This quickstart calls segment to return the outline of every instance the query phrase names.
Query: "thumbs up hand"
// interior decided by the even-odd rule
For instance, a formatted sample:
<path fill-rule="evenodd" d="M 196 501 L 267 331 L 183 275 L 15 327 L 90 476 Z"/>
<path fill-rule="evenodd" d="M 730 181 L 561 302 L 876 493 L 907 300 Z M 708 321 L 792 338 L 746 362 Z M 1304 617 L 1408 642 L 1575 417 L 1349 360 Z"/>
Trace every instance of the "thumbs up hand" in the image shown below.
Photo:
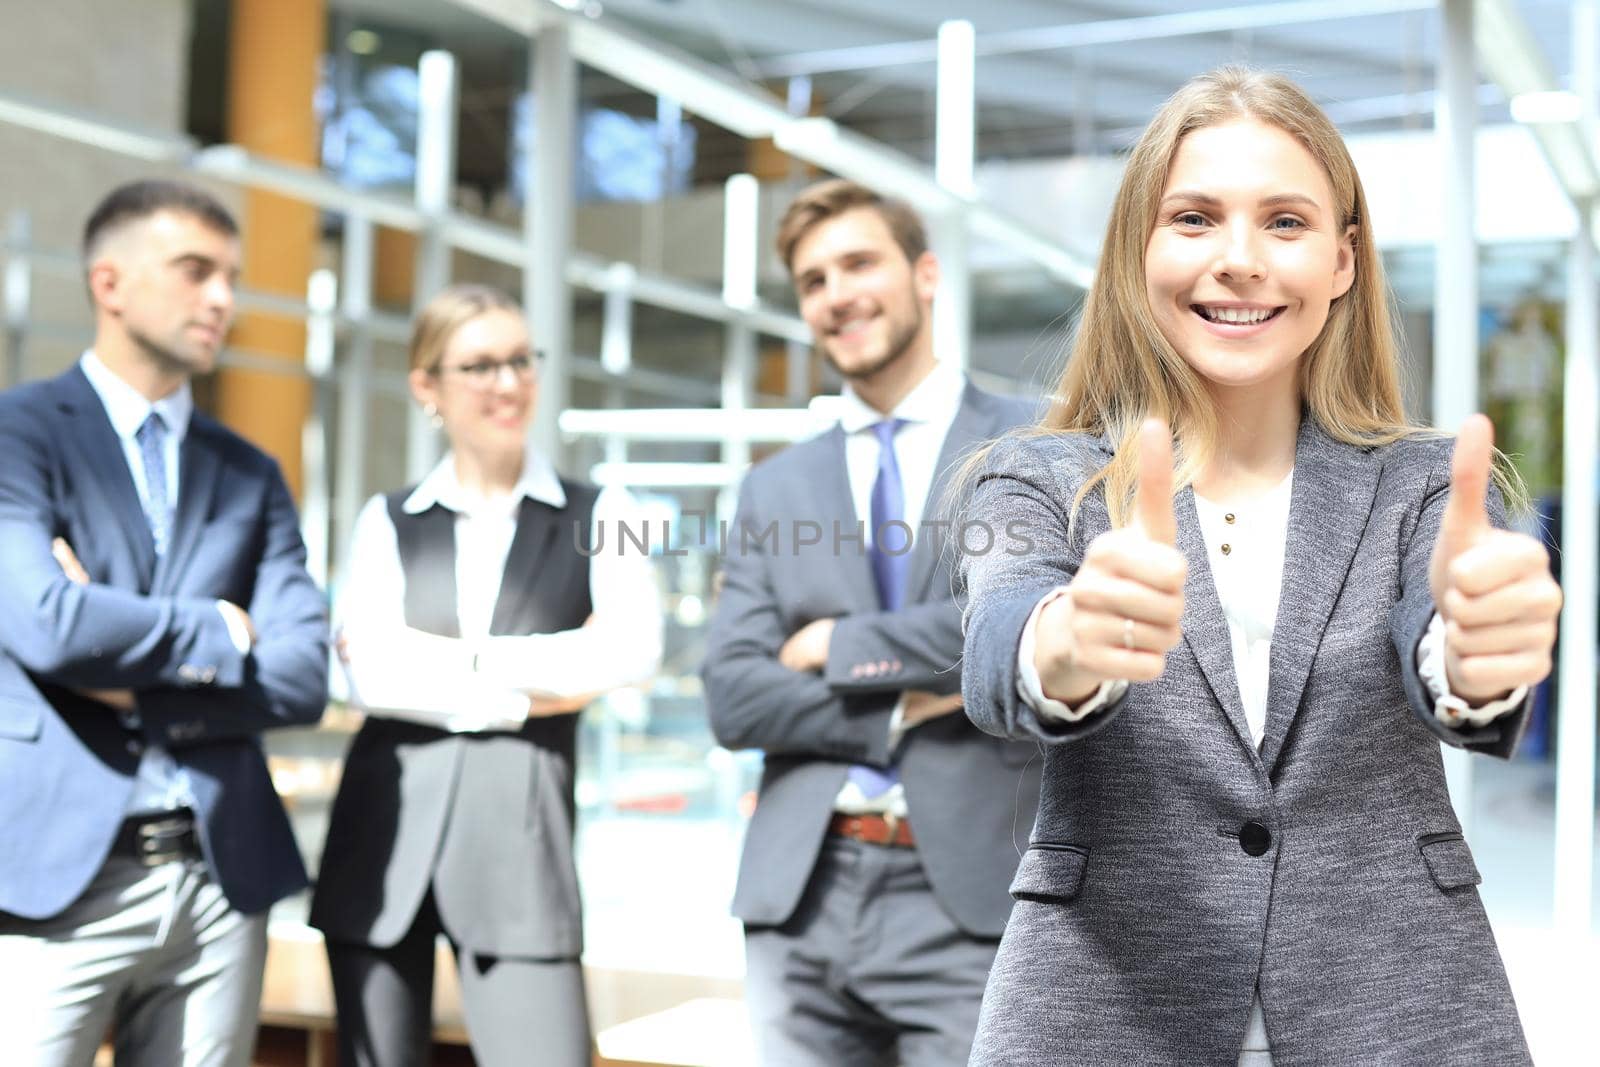
<path fill-rule="evenodd" d="M 1535 685 L 1548 674 L 1562 594 L 1550 574 L 1548 556 L 1542 545 L 1527 535 L 1496 529 L 1489 522 L 1485 504 L 1490 475 L 1494 427 L 1484 415 L 1474 414 L 1462 426 L 1453 455 L 1450 493 L 1430 564 L 1430 584 L 1435 608 L 1446 623 L 1446 672 L 1451 693 L 1475 705 L 1504 696 L 1520 685 Z"/>
<path fill-rule="evenodd" d="M 1159 419 L 1146 420 L 1139 433 L 1139 478 L 1133 525 L 1101 534 L 1090 543 L 1082 564 L 1064 594 L 1048 602 L 1039 614 L 1034 660 L 1046 696 L 1074 706 L 1083 703 L 1106 680 L 1151 681 L 1162 674 L 1165 654 L 1180 641 L 1187 562 L 1175 546 L 1176 522 L 1173 507 L 1172 442 L 1167 425 Z"/>

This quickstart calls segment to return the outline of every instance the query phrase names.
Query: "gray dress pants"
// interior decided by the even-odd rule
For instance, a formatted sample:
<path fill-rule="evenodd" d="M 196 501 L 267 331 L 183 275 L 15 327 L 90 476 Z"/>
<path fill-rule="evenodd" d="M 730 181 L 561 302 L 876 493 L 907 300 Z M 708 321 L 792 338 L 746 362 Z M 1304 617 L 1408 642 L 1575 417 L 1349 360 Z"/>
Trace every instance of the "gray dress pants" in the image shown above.
<path fill-rule="evenodd" d="M 577 959 L 547 960 L 489 956 L 468 952 L 452 941 L 456 956 L 469 1041 L 479 1067 L 523 1067 L 535 1063 L 552 1067 L 587 1067 L 591 1062 L 591 1039 L 581 965 Z M 425 1067 L 431 1060 L 436 938 L 444 931 L 430 891 L 405 937 L 389 949 L 330 940 L 327 945 L 338 1016 L 338 1039 L 341 1067 Z"/>
<path fill-rule="evenodd" d="M 200 861 L 182 859 L 147 868 L 128 858 L 111 857 L 81 897 L 55 918 L 34 921 L 0 913 L 0 1064 L 36 1067 L 89 1067 L 110 1026 L 115 1032 L 115 1061 L 118 1067 L 248 1067 L 254 1043 L 267 941 L 266 915 L 246 916 L 232 909 Z"/>
<path fill-rule="evenodd" d="M 783 927 L 746 927 L 746 997 L 761 1063 L 770 1067 L 964 1067 L 969 1058 L 985 984 L 999 940 L 974 937 L 958 928 L 937 902 L 915 850 L 866 844 L 829 836 L 795 915 Z"/>

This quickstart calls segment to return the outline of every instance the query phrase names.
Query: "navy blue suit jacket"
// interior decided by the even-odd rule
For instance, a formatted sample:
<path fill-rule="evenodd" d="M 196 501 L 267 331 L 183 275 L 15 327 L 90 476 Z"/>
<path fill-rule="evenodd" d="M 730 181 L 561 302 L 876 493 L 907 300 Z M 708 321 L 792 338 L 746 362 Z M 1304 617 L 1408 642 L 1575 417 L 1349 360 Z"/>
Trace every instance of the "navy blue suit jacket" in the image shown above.
<path fill-rule="evenodd" d="M 33 919 L 58 914 L 80 896 L 104 862 L 123 818 L 143 748 L 152 741 L 167 747 L 188 776 L 209 869 L 235 909 L 253 914 L 306 885 L 306 875 L 260 748 L 259 733 L 269 727 L 315 723 L 325 707 L 327 659 L 326 602 L 308 575 L 293 501 L 272 459 L 213 420 L 196 412 L 181 447 L 177 512 L 167 553 L 158 559 L 124 453 L 98 395 L 76 366 L 60 377 L 0 392 L 0 910 Z M 141 726 L 130 731 L 113 710 L 74 691 L 81 688 L 135 690 Z M 258 635 L 248 654 L 238 652 L 215 603 L 225 599 L 248 610 Z M 57 536 L 69 541 L 90 577 L 88 586 L 70 582 L 50 553 Z"/>

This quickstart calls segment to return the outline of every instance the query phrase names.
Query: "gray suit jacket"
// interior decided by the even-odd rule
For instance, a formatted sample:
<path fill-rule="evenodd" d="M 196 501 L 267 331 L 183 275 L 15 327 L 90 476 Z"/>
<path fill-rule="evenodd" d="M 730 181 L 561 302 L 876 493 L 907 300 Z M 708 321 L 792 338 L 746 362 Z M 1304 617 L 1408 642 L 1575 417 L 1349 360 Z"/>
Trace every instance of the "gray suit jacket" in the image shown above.
<path fill-rule="evenodd" d="M 720 599 L 711 626 L 702 672 L 713 733 L 728 748 L 763 748 L 766 756 L 758 804 L 747 833 L 733 912 L 751 925 L 778 925 L 792 915 L 815 865 L 835 800 L 851 763 L 889 764 L 890 714 L 902 690 L 913 688 L 951 694 L 960 689 L 961 617 L 952 597 L 949 555 L 936 537 L 919 538 L 912 556 L 906 603 L 899 612 L 882 611 L 861 542 L 837 539 L 854 534 L 856 519 L 847 477 L 843 432 L 837 427 L 760 463 L 747 474 L 726 551 Z M 919 856 L 941 906 L 967 932 L 995 938 L 1002 931 L 1012 903 L 1006 891 L 1037 802 L 1038 764 L 1035 746 L 988 739 L 957 713 L 910 730 L 899 756 Z M 931 522 L 954 466 L 977 446 L 1031 418 L 1031 406 L 984 393 L 969 385 L 941 452 L 927 512 Z M 824 673 L 797 673 L 780 665 L 776 656 L 785 639 L 812 620 L 838 617 Z M 761 538 L 776 523 L 776 540 Z"/>
<path fill-rule="evenodd" d="M 1477 890 L 1480 878 L 1448 799 L 1438 741 L 1507 757 L 1525 722 L 1527 706 L 1483 728 L 1455 732 L 1437 723 L 1414 666 L 1416 647 L 1433 611 L 1426 571 L 1448 492 L 1450 443 L 1435 438 L 1366 449 L 1335 442 L 1307 417 L 1298 444 L 1281 601 L 1271 653 L 1267 725 L 1260 751 L 1252 744 L 1234 676 L 1228 628 L 1209 572 L 1191 491 L 1177 495 L 1179 546 L 1189 561 L 1183 638 L 1157 682 L 1133 685 L 1117 706 L 1075 724 L 1042 719 L 1018 695 L 1016 663 L 1021 630 L 1039 596 L 1074 575 L 1088 541 L 1110 527 L 1102 494 L 1087 496 L 1069 541 L 1066 519 L 1077 486 L 1111 457 L 1103 441 L 1077 434 L 1009 442 L 996 449 L 974 494 L 974 514 L 1024 520 L 1031 551 L 963 558 L 960 571 L 968 593 L 965 687 L 967 712 L 986 732 L 1047 743 L 1043 796 L 1031 843 L 1011 889 L 1018 900 L 990 980 L 973 1063 L 1234 1064 L 1258 987 L 1276 1064 L 1524 1064 L 1529 1058 L 1507 982 Z"/>

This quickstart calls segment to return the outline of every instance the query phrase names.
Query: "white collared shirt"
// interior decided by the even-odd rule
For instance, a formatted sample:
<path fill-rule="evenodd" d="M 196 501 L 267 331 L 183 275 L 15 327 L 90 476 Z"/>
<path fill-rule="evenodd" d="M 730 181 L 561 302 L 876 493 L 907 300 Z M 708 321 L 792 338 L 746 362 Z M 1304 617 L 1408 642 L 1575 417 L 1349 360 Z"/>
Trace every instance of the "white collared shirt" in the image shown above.
<path fill-rule="evenodd" d="M 141 450 L 136 434 L 152 412 L 160 415 L 168 431 L 162 445 L 167 492 L 166 509 L 166 529 L 171 530 L 176 513 L 179 479 L 179 460 L 181 445 L 187 433 L 194 406 L 191 388 L 186 381 L 171 394 L 153 402 L 113 372 L 90 349 L 82 356 L 80 367 L 101 401 L 122 447 L 142 506 L 148 516 L 150 509 L 149 488 Z"/>
<path fill-rule="evenodd" d="M 871 521 L 871 498 L 879 467 L 879 442 L 873 427 L 888 417 L 906 421 L 894 436 L 893 445 L 903 488 L 903 520 L 919 539 L 922 533 L 920 524 L 928 509 L 928 499 L 945 439 L 959 411 L 966 386 L 965 376 L 955 366 L 938 361 L 924 378 L 887 416 L 862 400 L 847 383 L 842 390 L 840 426 L 846 436 L 846 467 L 853 505 L 869 546 L 875 542 Z M 893 813 L 903 817 L 908 813 L 903 784 L 897 783 L 879 797 L 865 798 L 855 784 L 847 780 L 835 801 L 835 810 L 847 813 Z M 894 709 L 890 724 L 891 748 L 900 735 L 904 701 L 903 695 Z"/>
<path fill-rule="evenodd" d="M 149 489 L 141 447 L 135 436 L 152 411 L 160 415 L 168 431 L 162 445 L 167 491 L 165 523 L 167 530 L 173 530 L 178 500 L 180 451 L 193 411 L 192 391 L 187 381 L 167 396 L 153 402 L 113 372 L 91 349 L 82 355 L 79 366 L 101 402 L 120 442 L 145 516 L 150 514 Z M 141 754 L 133 792 L 125 809 L 130 814 L 170 810 L 189 804 L 192 800 L 185 777 L 167 749 L 157 744 L 147 744 Z M 138 713 L 123 713 L 124 725 L 133 730 L 139 727 Z M 238 640 L 232 619 L 222 613 L 237 646 Z M 247 635 L 243 650 L 250 648 Z"/>
<path fill-rule="evenodd" d="M 459 484 L 453 454 L 447 454 L 401 505 L 413 515 L 437 504 L 455 513 L 455 569 L 459 638 L 444 637 L 408 627 L 404 621 L 405 578 L 384 495 L 373 496 L 358 515 L 336 600 L 335 619 L 349 656 L 345 668 L 351 702 L 369 712 L 457 731 L 518 728 L 526 716 L 530 696 L 567 698 L 647 681 L 659 667 L 662 647 L 661 599 L 648 553 L 637 548 L 644 522 L 631 496 L 619 487 L 601 490 L 583 549 L 598 552 L 588 561 L 592 619 L 580 628 L 549 634 L 490 636 L 489 630 L 522 500 L 526 497 L 560 508 L 568 501 L 550 461 L 529 446 L 519 482 L 509 493 L 484 496 Z M 625 524 L 637 537 L 632 541 L 619 534 Z M 576 534 L 565 527 L 557 536 L 570 539 Z"/>
<path fill-rule="evenodd" d="M 840 426 L 846 436 L 847 474 L 856 516 L 865 528 L 867 546 L 874 544 L 871 526 L 871 497 L 879 466 L 879 442 L 873 426 L 889 417 L 906 420 L 894 437 L 894 449 L 904 493 L 903 519 L 915 534 L 921 534 L 920 523 L 924 515 L 942 446 L 961 404 L 967 382 L 958 368 L 940 361 L 910 393 L 887 416 L 868 404 L 846 383 L 841 393 Z"/>

